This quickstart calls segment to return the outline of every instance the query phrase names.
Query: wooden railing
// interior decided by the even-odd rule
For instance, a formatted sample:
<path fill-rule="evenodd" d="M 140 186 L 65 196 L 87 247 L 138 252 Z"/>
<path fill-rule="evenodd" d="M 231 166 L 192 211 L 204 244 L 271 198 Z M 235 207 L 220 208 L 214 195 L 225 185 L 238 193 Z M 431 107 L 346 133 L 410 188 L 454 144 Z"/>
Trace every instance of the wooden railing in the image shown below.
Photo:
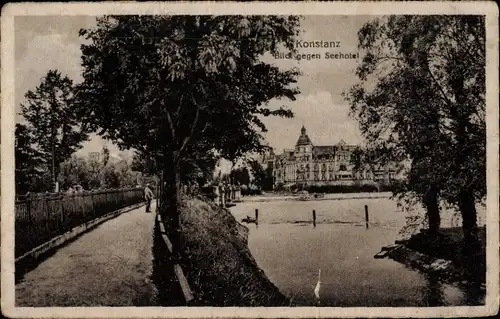
<path fill-rule="evenodd" d="M 114 211 L 143 201 L 144 192 L 142 188 L 129 189 L 88 191 L 74 194 L 56 193 L 32 194 L 17 196 L 15 207 L 15 253 L 17 257 L 42 244 L 70 230 L 75 227 Z"/>

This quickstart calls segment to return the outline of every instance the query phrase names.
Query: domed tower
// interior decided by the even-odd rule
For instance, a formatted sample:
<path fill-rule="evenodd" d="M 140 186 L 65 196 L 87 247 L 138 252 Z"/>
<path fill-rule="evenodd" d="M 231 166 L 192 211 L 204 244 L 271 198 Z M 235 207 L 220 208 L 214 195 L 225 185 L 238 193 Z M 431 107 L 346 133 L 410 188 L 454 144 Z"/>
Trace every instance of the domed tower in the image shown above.
<path fill-rule="evenodd" d="M 295 149 L 298 157 L 302 157 L 307 156 L 307 160 L 308 160 L 312 159 L 310 157 L 312 153 L 313 144 L 312 143 L 308 135 L 307 135 L 305 127 L 303 126 L 301 130 L 301 134 L 298 139 L 296 143 Z"/>

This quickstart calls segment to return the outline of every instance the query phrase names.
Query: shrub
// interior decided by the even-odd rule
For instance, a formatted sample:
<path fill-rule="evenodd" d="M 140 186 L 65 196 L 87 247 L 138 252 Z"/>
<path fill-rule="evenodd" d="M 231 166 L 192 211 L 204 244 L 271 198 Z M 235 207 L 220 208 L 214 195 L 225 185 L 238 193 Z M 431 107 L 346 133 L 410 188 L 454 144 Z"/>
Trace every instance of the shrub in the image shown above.
<path fill-rule="evenodd" d="M 211 200 L 214 200 L 216 197 L 215 190 L 214 192 L 214 187 L 210 186 L 206 186 L 201 188 L 200 193 L 203 196 Z"/>
<path fill-rule="evenodd" d="M 242 188 L 241 191 L 242 196 L 248 196 L 257 195 L 261 195 L 262 193 L 263 192 L 259 189 L 246 188 Z"/>

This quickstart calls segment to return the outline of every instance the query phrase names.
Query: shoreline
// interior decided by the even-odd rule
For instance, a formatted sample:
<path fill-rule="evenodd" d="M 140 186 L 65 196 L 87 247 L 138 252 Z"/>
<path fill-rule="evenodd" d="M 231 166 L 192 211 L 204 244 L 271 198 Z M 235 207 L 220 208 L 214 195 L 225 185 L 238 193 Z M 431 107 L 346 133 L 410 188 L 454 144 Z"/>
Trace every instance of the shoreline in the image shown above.
<path fill-rule="evenodd" d="M 304 201 L 311 201 L 334 200 L 364 199 L 390 198 L 393 194 L 390 192 L 378 192 L 376 193 L 340 193 L 324 194 L 324 197 L 320 198 L 312 198 Z M 301 201 L 298 195 L 280 195 L 274 194 L 271 196 L 262 195 L 252 196 L 245 196 L 241 198 L 240 202 L 261 202 L 284 201 Z"/>
<path fill-rule="evenodd" d="M 181 209 L 182 227 L 181 231 L 186 252 L 186 260 L 181 263 L 195 299 L 190 306 L 212 306 L 216 307 L 225 306 L 273 307 L 282 306 L 289 306 L 290 302 L 267 277 L 264 272 L 257 264 L 248 247 L 248 228 L 236 220 L 228 209 L 223 209 L 214 204 L 199 197 L 185 197 L 182 201 Z"/>
<path fill-rule="evenodd" d="M 451 240 L 451 246 L 443 244 L 444 238 L 439 241 L 440 248 L 436 253 L 430 254 L 418 248 L 419 245 L 430 238 L 424 231 L 405 240 L 396 240 L 394 244 L 382 247 L 380 252 L 375 255 L 374 258 L 383 258 L 395 261 L 422 273 L 430 275 L 445 283 L 462 285 L 463 286 L 473 286 L 484 293 L 486 288 L 486 284 L 485 280 L 486 274 L 486 268 L 484 262 L 477 264 L 475 269 L 479 268 L 478 272 L 474 274 L 470 274 L 463 264 L 459 262 L 459 258 L 455 257 L 455 260 L 445 256 L 445 250 L 452 251 L 452 256 L 456 256 L 460 254 L 457 248 L 461 246 L 461 241 L 454 239 Z M 460 233 L 459 228 L 443 228 L 441 232 L 455 235 Z M 478 260 L 484 259 L 484 254 L 480 254 Z M 485 228 L 480 228 L 481 231 Z"/>
<path fill-rule="evenodd" d="M 201 197 L 187 197 L 182 201 L 181 212 L 183 221 L 182 232 L 186 245 L 187 259 L 183 266 L 186 271 L 186 277 L 192 289 L 196 300 L 191 306 L 240 306 L 261 307 L 292 306 L 290 300 L 269 279 L 253 257 L 248 246 L 248 227 L 238 221 L 228 209 L 223 209 Z M 406 245 L 410 240 L 398 241 L 392 245 L 383 247 L 381 253 L 377 254 L 374 258 L 387 258 L 402 264 L 411 269 L 428 275 L 444 283 L 466 287 L 478 291 L 480 296 L 485 294 L 485 284 L 480 282 L 468 282 L 462 268 L 451 260 L 447 260 L 441 255 L 431 256 L 417 250 L 415 244 L 423 239 L 417 236 L 418 240 L 413 239 L 412 245 Z M 354 199 L 365 198 L 364 194 L 354 194 L 348 198 L 342 197 L 346 194 L 334 194 L 335 198 L 322 198 L 318 200 Z M 283 200 L 284 196 L 263 198 L 255 196 L 252 201 Z M 445 234 L 454 236 L 458 231 L 454 229 L 442 229 Z M 384 198 L 388 195 L 376 193 L 368 198 Z"/>

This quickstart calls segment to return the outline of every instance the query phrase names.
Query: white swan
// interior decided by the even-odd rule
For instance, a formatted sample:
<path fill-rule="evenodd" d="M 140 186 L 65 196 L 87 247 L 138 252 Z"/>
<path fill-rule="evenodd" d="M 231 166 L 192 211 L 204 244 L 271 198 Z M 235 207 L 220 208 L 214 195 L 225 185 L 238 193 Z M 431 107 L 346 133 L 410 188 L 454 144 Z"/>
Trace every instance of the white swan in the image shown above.
<path fill-rule="evenodd" d="M 320 289 L 321 281 L 320 279 L 321 275 L 321 271 L 319 268 L 318 281 L 314 290 L 314 293 L 317 299 L 318 304 L 319 306 L 320 300 Z"/>

